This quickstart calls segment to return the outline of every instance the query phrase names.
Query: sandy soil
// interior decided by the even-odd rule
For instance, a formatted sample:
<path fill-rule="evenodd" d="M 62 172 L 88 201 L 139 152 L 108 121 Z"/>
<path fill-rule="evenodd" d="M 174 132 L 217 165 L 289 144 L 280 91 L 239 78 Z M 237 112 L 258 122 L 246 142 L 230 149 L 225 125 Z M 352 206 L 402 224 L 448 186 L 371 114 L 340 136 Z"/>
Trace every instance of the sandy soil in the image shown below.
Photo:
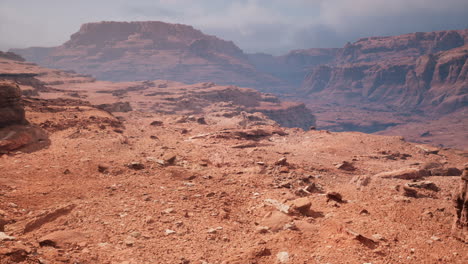
<path fill-rule="evenodd" d="M 180 122 L 180 116 L 134 112 L 119 114 L 119 120 L 106 112 L 87 106 L 57 106 L 39 107 L 34 104 L 27 108 L 27 119 L 48 131 L 50 146 L 31 153 L 18 152 L 0 157 L 0 220 L 5 219 L 5 234 L 13 237 L 0 243 L 0 263 L 237 263 L 463 263 L 468 257 L 467 245 L 449 236 L 454 214 L 450 195 L 458 184 L 459 176 L 427 176 L 412 180 L 380 177 L 379 173 L 406 168 L 421 168 L 430 161 L 446 168 L 453 167 L 461 169 L 468 160 L 466 153 L 440 149 L 431 152 L 426 147 L 406 142 L 399 137 L 378 136 L 359 133 L 333 133 L 326 131 L 307 131 L 267 126 L 240 126 L 227 117 L 222 120 L 207 119 L 206 125 L 192 121 Z M 417 195 L 403 194 L 405 184 L 423 179 L 432 182 L 437 189 L 415 189 Z"/>

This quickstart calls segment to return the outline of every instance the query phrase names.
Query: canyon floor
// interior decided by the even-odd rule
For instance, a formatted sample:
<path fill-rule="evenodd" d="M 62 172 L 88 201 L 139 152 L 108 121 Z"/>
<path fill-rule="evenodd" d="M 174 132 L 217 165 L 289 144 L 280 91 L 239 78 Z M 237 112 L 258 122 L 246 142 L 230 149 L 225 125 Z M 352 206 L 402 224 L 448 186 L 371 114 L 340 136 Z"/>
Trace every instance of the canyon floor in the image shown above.
<path fill-rule="evenodd" d="M 464 263 L 468 257 L 467 245 L 450 235 L 455 211 L 452 202 L 452 192 L 458 188 L 460 171 L 468 161 L 466 152 L 404 142 L 403 138 L 346 132 L 340 133 L 316 130 L 306 131 L 247 121 L 238 116 L 186 116 L 178 114 L 158 114 L 133 111 L 114 115 L 79 101 L 25 99 L 27 117 L 31 125 L 47 131 L 47 137 L 26 149 L 2 155 L 0 159 L 0 219 L 6 236 L 0 244 L 0 263 L 105 263 L 114 264 L 153 263 L 389 263 Z"/>

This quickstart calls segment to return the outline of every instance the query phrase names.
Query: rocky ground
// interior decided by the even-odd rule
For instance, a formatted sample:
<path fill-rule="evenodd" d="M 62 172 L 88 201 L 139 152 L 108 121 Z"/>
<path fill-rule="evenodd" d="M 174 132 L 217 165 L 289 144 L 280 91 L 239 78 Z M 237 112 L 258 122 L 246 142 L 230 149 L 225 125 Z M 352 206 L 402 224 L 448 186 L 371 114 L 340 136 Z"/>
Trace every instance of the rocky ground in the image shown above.
<path fill-rule="evenodd" d="M 108 263 L 112 264 L 149 263 L 458 263 L 464 263 L 468 257 L 467 244 L 451 236 L 456 213 L 451 194 L 458 189 L 461 171 L 468 160 L 467 153 L 405 142 L 401 137 L 378 136 L 359 133 L 334 133 L 323 130 L 306 131 L 280 127 L 271 122 L 260 124 L 234 116 L 219 116 L 206 119 L 204 115 L 158 114 L 133 111 L 113 115 L 81 101 L 26 99 L 26 117 L 31 126 L 46 132 L 48 144 L 39 146 L 33 151 L 12 150 L 0 157 L 0 263 Z"/>

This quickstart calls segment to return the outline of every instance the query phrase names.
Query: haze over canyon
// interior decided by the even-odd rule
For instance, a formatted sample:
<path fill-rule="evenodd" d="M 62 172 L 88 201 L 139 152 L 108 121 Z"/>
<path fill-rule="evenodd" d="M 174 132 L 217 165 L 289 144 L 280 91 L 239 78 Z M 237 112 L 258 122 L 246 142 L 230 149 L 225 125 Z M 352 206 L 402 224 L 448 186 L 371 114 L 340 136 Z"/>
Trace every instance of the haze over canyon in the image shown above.
<path fill-rule="evenodd" d="M 222 85 L 235 85 L 254 88 L 264 92 L 272 92 L 290 100 L 304 102 L 317 116 L 319 127 L 336 131 L 359 131 L 371 133 L 401 134 L 415 141 L 465 148 L 466 136 L 464 132 L 466 122 L 465 113 L 467 104 L 467 50 L 468 30 L 459 30 L 417 33 L 388 37 L 368 37 L 346 45 L 342 48 L 294 50 L 282 56 L 275 56 L 262 53 L 248 54 L 244 52 L 232 42 L 208 35 L 190 26 L 160 22 L 102 22 L 85 24 L 62 46 L 47 48 L 11 49 L 16 53 L 31 61 L 47 67 L 74 71 L 95 76 L 98 80 L 115 81 L 172 80 L 186 83 L 213 82 Z M 447 130 L 447 125 L 440 121 L 445 119 L 459 120 L 454 130 Z"/>
<path fill-rule="evenodd" d="M 373 1 L 369 0 L 213 1 L 150 0 L 128 1 L 39 1 L 5 0 L 0 3 L 0 49 L 9 49 L 0 52 L 0 264 L 96 264 L 303 264 L 466 263 L 468 252 L 468 26 L 466 18 L 467 2 L 456 0 Z"/>

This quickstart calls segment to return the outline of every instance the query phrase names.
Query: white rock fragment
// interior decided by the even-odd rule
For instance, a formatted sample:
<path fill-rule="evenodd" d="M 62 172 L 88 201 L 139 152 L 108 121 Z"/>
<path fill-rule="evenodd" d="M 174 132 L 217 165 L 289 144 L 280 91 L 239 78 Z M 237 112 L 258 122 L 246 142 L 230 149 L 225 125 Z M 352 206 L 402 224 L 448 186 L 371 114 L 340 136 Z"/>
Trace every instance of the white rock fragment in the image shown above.
<path fill-rule="evenodd" d="M 277 263 L 284 264 L 284 263 L 288 263 L 289 261 L 289 253 L 287 252 L 279 252 L 276 257 L 277 257 Z"/>
<path fill-rule="evenodd" d="M 290 208 L 289 206 L 278 201 L 273 199 L 265 199 L 264 202 L 269 205 L 274 207 L 281 212 L 287 214 L 289 213 Z"/>

